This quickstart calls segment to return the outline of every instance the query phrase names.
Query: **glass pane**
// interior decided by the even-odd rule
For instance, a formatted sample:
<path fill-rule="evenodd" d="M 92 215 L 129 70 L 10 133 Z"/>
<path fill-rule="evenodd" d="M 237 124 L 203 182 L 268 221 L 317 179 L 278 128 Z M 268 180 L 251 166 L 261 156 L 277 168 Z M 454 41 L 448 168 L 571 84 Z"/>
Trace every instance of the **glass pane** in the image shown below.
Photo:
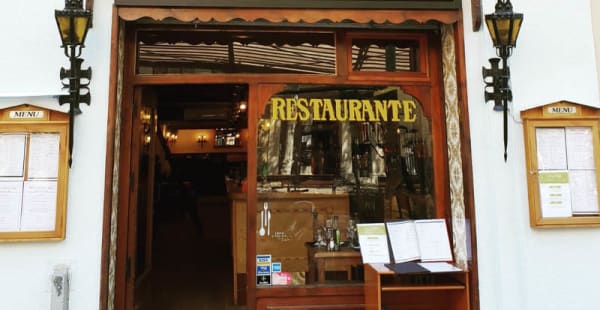
<path fill-rule="evenodd" d="M 382 222 L 389 219 L 413 219 L 434 218 L 436 213 L 433 189 L 432 147 L 431 120 L 417 99 L 404 93 L 398 86 L 288 85 L 285 90 L 271 97 L 259 123 L 257 142 L 258 180 L 257 223 L 257 282 L 258 286 L 351 283 L 361 284 L 361 261 L 355 225 L 360 222 Z"/>
<path fill-rule="evenodd" d="M 412 72 L 418 71 L 417 51 L 419 46 L 418 41 L 412 40 L 401 40 L 383 39 L 379 40 L 373 39 L 352 39 L 352 67 L 353 71 L 395 72 L 407 71 Z"/>
<path fill-rule="evenodd" d="M 293 74 L 335 74 L 335 58 L 334 35 L 330 32 L 311 32 L 237 31 L 143 31 L 138 33 L 138 49 L 137 74 L 220 73 L 270 73 Z"/>

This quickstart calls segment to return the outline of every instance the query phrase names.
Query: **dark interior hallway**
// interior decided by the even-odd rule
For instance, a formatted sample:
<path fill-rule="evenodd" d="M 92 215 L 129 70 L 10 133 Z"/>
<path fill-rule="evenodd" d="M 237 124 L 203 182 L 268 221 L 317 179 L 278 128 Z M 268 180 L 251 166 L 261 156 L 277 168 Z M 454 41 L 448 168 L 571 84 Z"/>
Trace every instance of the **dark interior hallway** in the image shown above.
<path fill-rule="evenodd" d="M 231 309 L 246 309 L 242 307 L 232 306 L 231 263 L 231 252 L 229 248 L 229 243 L 218 239 L 206 239 L 198 234 L 193 223 L 187 214 L 179 214 L 171 218 L 163 218 L 157 226 L 156 237 L 154 245 L 154 258 L 152 271 L 149 276 L 151 281 L 150 290 L 151 302 L 147 310 L 159 310 L 166 309 L 170 310 Z"/>
<path fill-rule="evenodd" d="M 138 292 L 144 295 L 140 310 L 198 310 L 245 309 L 244 306 L 233 305 L 230 205 L 224 182 L 226 169 L 216 168 L 220 163 L 213 161 L 201 163 L 197 160 L 188 160 L 188 164 L 193 164 L 193 168 L 176 167 L 176 171 L 181 169 L 187 173 L 176 173 L 168 180 L 161 183 L 155 206 L 154 215 L 152 267 L 147 276 L 146 287 Z M 193 178 L 184 174 L 196 172 Z"/>

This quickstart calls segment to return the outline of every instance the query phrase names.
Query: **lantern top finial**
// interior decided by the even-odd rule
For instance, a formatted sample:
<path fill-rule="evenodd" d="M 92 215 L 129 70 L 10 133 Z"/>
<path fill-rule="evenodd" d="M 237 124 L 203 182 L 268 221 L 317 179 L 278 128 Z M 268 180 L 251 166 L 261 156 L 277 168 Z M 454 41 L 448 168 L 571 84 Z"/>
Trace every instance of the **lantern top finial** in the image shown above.
<path fill-rule="evenodd" d="M 511 13 L 512 13 L 513 10 L 512 3 L 508 0 L 504 2 L 504 1 L 499 0 L 496 4 L 495 7 L 496 14 Z"/>
<path fill-rule="evenodd" d="M 83 9 L 82 0 L 65 0 L 65 9 Z"/>

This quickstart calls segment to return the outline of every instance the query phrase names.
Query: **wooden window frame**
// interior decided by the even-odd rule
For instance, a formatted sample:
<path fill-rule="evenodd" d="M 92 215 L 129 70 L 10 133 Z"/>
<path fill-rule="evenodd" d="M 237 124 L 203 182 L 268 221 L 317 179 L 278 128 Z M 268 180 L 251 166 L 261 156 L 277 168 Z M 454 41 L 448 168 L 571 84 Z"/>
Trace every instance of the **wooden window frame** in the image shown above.
<path fill-rule="evenodd" d="M 429 81 L 430 77 L 428 73 L 429 69 L 429 58 L 426 56 L 429 49 L 426 35 L 422 33 L 415 34 L 399 33 L 395 32 L 389 33 L 355 32 L 349 32 L 344 38 L 347 56 L 345 60 L 348 70 L 349 80 L 367 79 L 372 78 L 377 79 L 394 81 L 400 78 L 406 78 L 415 81 Z M 375 39 L 398 40 L 409 40 L 418 42 L 419 48 L 416 53 L 415 57 L 417 58 L 418 66 L 418 71 L 400 71 L 396 72 L 374 71 L 355 71 L 352 69 L 353 65 L 352 52 L 352 43 L 353 39 Z"/>

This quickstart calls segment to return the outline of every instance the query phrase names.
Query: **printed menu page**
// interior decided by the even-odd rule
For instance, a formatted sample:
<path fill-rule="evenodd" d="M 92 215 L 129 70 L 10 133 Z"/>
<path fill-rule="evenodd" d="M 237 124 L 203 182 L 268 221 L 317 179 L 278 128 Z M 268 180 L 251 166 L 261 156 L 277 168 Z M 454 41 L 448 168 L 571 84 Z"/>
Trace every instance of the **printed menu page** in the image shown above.
<path fill-rule="evenodd" d="M 23 200 L 21 224 L 21 231 L 50 231 L 55 229 L 57 194 L 57 181 L 24 181 L 23 196 Z"/>
<path fill-rule="evenodd" d="M 563 128 L 536 128 L 536 135 L 538 171 L 541 211 L 543 217 L 570 217 L 579 214 L 599 214 L 597 182 L 594 154 L 593 136 L 592 127 L 565 127 Z"/>
<path fill-rule="evenodd" d="M 416 230 L 414 221 L 391 221 L 386 223 L 387 230 L 390 242 L 394 263 L 401 263 L 420 259 L 420 253 Z"/>
<path fill-rule="evenodd" d="M 592 127 L 566 127 L 566 154 L 568 161 L 568 170 L 591 169 L 595 169 L 593 146 Z"/>
<path fill-rule="evenodd" d="M 58 178 L 58 172 L 60 137 L 58 133 L 48 133 L 46 134 L 31 134 L 30 141 L 28 167 L 28 175 L 30 179 L 45 178 Z"/>
<path fill-rule="evenodd" d="M 415 228 L 417 232 L 419 243 L 419 248 L 421 255 L 421 261 L 452 261 L 452 255 L 445 219 L 433 219 L 429 220 L 415 220 Z"/>
<path fill-rule="evenodd" d="M 431 219 L 427 220 L 389 221 L 386 225 L 392 253 L 394 259 L 394 263 L 402 263 L 414 260 L 420 260 L 424 262 L 431 261 L 452 261 L 452 254 L 445 219 Z"/>
<path fill-rule="evenodd" d="M 565 128 L 536 128 L 537 159 L 538 167 L 539 170 L 563 170 L 567 169 L 567 158 L 565 136 Z"/>
<path fill-rule="evenodd" d="M 566 171 L 540 171 L 539 174 L 540 200 L 542 215 L 544 217 L 568 217 L 572 216 L 571 193 L 569 183 L 569 173 Z"/>
<path fill-rule="evenodd" d="M 7 177 L 23 177 L 25 154 L 26 134 L 0 134 L 0 179 Z"/>
<path fill-rule="evenodd" d="M 0 231 L 2 238 L 11 239 L 19 239 L 20 235 L 12 233 L 27 232 L 55 232 L 58 207 L 58 185 L 61 134 L 57 132 L 30 132 L 23 130 L 25 132 L 0 132 Z M 31 237 L 37 234 L 26 234 Z"/>
<path fill-rule="evenodd" d="M 386 229 L 384 223 L 363 223 L 357 224 L 357 228 L 359 239 L 360 249 L 363 263 L 390 263 L 390 257 L 388 247 Z"/>
<path fill-rule="evenodd" d="M 0 232 L 18 231 L 20 228 L 20 222 L 21 210 L 22 196 L 23 182 L 17 181 L 0 181 Z"/>
<path fill-rule="evenodd" d="M 599 214 L 597 182 L 595 170 L 573 170 L 569 172 L 569 182 L 571 194 L 572 210 L 573 214 Z"/>

